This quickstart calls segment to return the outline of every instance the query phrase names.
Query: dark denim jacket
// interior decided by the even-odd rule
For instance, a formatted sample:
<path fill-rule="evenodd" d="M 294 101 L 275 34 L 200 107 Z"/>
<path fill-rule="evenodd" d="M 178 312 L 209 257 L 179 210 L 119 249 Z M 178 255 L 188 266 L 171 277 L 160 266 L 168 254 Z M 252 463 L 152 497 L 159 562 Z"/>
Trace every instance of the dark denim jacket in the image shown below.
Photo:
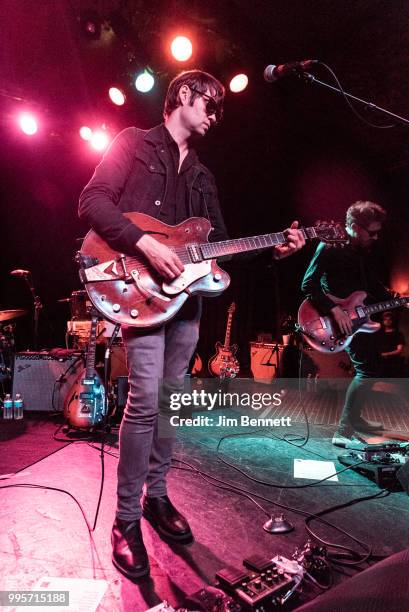
<path fill-rule="evenodd" d="M 115 139 L 96 168 L 93 176 L 80 195 L 79 210 L 80 217 L 86 220 L 97 233 L 115 250 L 133 254 L 135 250 L 134 245 L 144 232 L 123 216 L 122 212 L 142 212 L 156 218 L 165 198 L 168 170 L 163 158 L 165 131 L 164 125 L 160 125 L 146 132 L 133 127 L 123 130 Z M 213 228 L 210 237 L 211 241 L 224 240 L 228 237 L 221 213 L 216 187 L 213 176 L 207 168 L 200 163 L 195 153 L 194 161 L 187 171 L 188 202 L 189 216 L 203 216 L 209 219 Z"/>

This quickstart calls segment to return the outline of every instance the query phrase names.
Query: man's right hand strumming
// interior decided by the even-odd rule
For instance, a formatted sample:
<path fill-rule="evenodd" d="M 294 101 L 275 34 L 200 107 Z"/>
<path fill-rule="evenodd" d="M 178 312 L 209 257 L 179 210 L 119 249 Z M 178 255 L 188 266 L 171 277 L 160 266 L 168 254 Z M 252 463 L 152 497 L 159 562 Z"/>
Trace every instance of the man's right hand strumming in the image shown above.
<path fill-rule="evenodd" d="M 332 307 L 331 311 L 334 318 L 342 334 L 347 335 L 352 335 L 352 322 L 349 316 L 339 305 Z"/>
<path fill-rule="evenodd" d="M 142 252 L 154 269 L 166 280 L 172 280 L 179 276 L 184 270 L 184 266 L 179 257 L 170 249 L 165 245 L 161 243 L 147 234 L 144 234 L 135 244 L 136 248 L 141 252 Z"/>

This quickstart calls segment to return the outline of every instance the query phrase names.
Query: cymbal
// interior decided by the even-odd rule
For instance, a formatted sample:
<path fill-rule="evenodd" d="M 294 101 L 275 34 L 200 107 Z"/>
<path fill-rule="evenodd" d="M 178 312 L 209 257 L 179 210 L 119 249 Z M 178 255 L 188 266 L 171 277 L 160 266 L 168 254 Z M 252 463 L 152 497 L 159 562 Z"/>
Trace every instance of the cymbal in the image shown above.
<path fill-rule="evenodd" d="M 0 322 L 6 321 L 19 317 L 26 315 L 29 311 L 22 309 L 16 309 L 14 310 L 6 310 L 0 311 Z"/>

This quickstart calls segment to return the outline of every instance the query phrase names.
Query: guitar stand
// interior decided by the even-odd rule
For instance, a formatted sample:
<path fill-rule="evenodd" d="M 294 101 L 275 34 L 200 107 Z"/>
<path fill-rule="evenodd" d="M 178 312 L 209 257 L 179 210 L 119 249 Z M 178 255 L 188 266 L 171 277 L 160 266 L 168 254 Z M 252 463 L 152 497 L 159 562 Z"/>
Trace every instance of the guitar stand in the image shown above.
<path fill-rule="evenodd" d="M 108 399 L 109 381 L 111 365 L 111 350 L 114 342 L 120 330 L 120 325 L 121 324 L 117 323 L 110 338 L 105 351 L 104 360 L 104 377 L 105 399 L 105 413 L 104 418 L 102 422 L 102 429 L 108 433 L 109 433 L 111 429 L 111 425 L 108 424 Z"/>

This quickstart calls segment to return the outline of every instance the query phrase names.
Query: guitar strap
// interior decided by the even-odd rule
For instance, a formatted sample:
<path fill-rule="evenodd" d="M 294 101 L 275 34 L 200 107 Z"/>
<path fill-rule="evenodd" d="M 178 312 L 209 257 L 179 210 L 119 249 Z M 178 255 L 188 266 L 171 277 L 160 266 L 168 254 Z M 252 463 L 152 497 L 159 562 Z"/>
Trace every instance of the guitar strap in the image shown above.
<path fill-rule="evenodd" d="M 203 202 L 204 202 L 206 218 L 209 220 L 209 221 L 211 225 L 211 222 L 208 208 L 206 196 L 203 188 L 202 179 L 203 175 L 201 175 L 200 178 L 200 191 L 203 197 Z"/>

